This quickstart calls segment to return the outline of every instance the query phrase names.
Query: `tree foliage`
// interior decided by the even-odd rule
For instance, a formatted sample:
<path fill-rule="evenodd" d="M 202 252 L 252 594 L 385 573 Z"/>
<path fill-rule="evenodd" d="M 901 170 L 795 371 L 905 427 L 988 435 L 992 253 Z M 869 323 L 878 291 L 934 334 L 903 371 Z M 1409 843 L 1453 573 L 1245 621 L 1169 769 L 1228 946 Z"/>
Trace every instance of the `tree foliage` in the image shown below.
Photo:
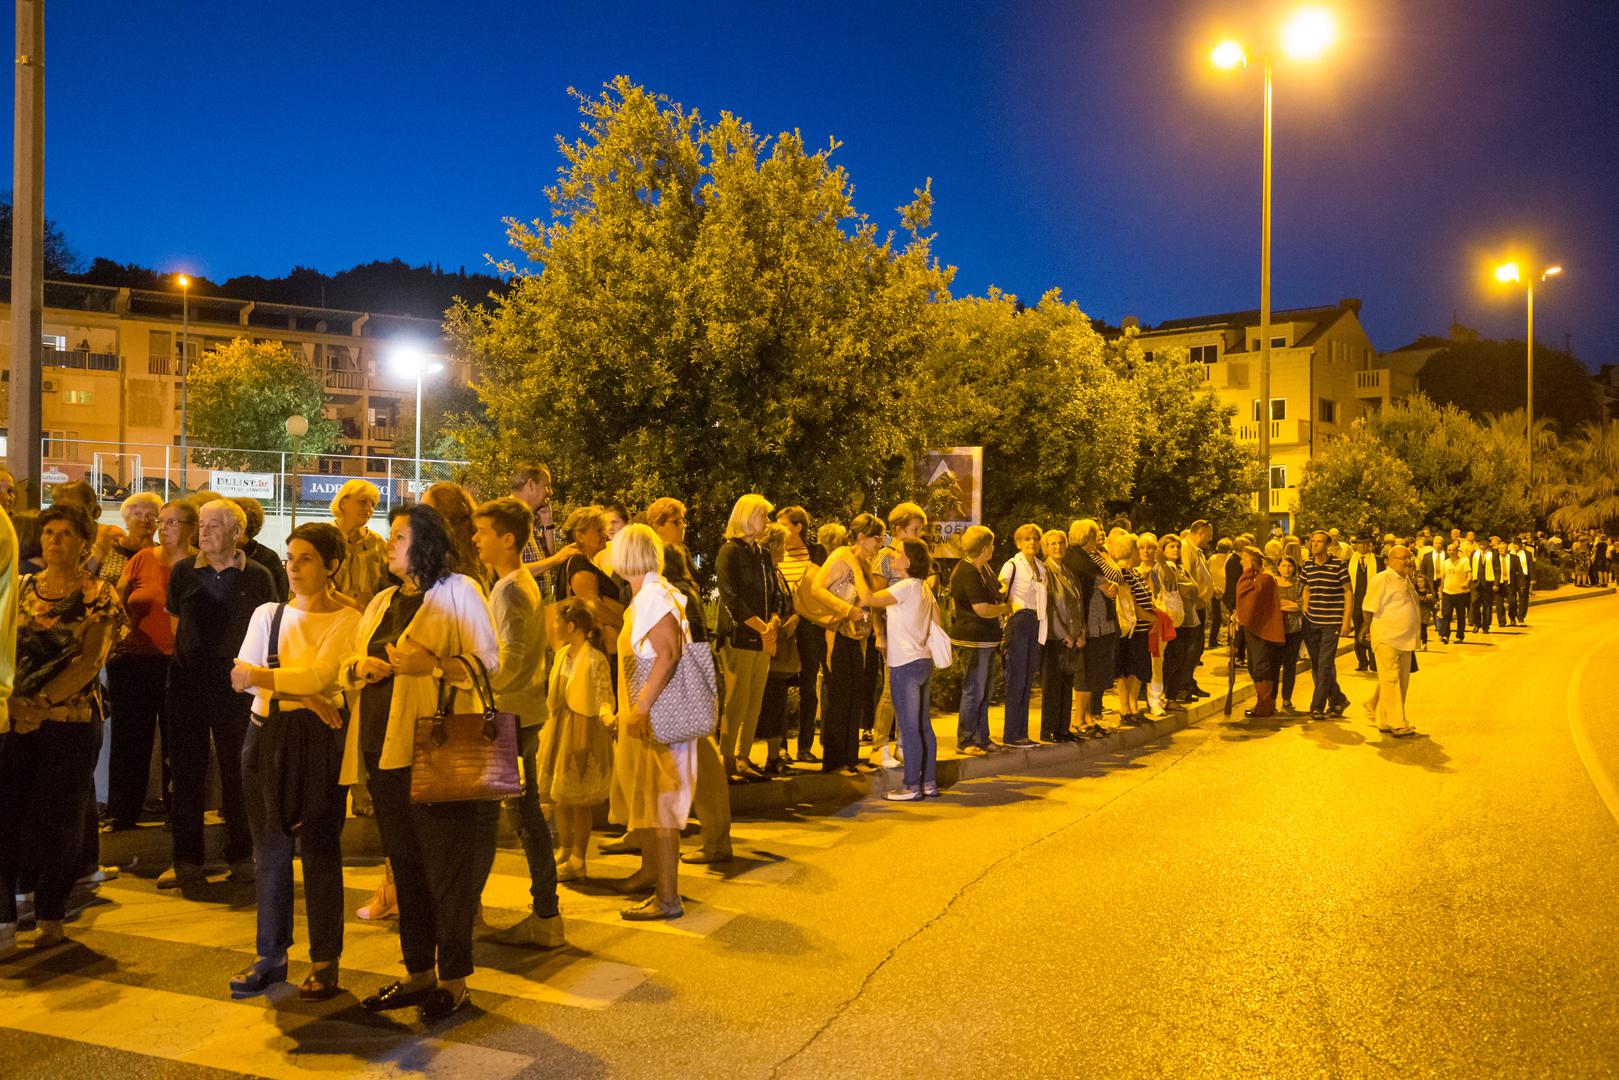
<path fill-rule="evenodd" d="M 558 142 L 564 161 L 548 195 L 550 220 L 508 221 L 508 239 L 526 262 L 503 267 L 516 276 L 507 291 L 476 307 L 461 305 L 449 319 L 453 337 L 482 372 L 479 391 L 499 436 L 482 444 L 497 452 L 485 467 L 498 475 L 518 453 L 546 458 L 564 498 L 617 496 L 641 505 L 660 495 L 676 495 L 691 507 L 695 548 L 713 547 L 732 500 L 748 490 L 834 512 L 883 507 L 914 490 L 912 464 L 922 447 L 922 430 L 894 399 L 923 363 L 927 307 L 951 278 L 933 259 L 927 232 L 932 199 L 925 186 L 902 212 L 903 244 L 854 209 L 848 176 L 831 159 L 837 143 L 811 153 L 796 132 L 766 138 L 729 113 L 713 123 L 620 77 L 597 97 L 577 96 L 584 119 L 582 138 Z"/>
<path fill-rule="evenodd" d="M 204 465 L 225 468 L 263 467 L 252 455 L 233 451 L 291 451 L 292 443 L 284 428 L 286 419 L 298 413 L 309 420 L 309 431 L 300 443 L 303 454 L 316 454 L 336 449 L 340 441 L 338 424 L 321 416 L 325 389 L 303 356 L 279 342 L 256 343 L 245 338 L 237 338 L 228 343 L 202 352 L 187 374 L 187 426 L 190 442 L 229 450 L 197 451 L 194 456 Z"/>
<path fill-rule="evenodd" d="M 1348 433 L 1333 442 L 1305 467 L 1299 487 L 1299 524 L 1306 529 L 1338 527 L 1362 536 L 1392 531 L 1405 536 L 1423 523 L 1424 509 L 1407 462 L 1378 437 L 1364 421 L 1357 421 Z"/>
<path fill-rule="evenodd" d="M 461 460 L 466 452 L 464 441 L 476 431 L 488 429 L 487 413 L 475 387 L 453 380 L 441 380 L 423 387 L 422 456 L 427 459 L 444 460 Z M 399 423 L 393 444 L 393 455 L 400 458 L 414 458 L 416 451 L 415 415 L 417 402 L 410 396 L 402 404 Z"/>
<path fill-rule="evenodd" d="M 1509 421 L 1480 423 L 1454 405 L 1439 405 L 1420 393 L 1387 408 L 1367 423 L 1368 432 L 1408 467 L 1422 504 L 1422 523 L 1444 529 L 1457 528 L 1507 533 L 1522 530 L 1532 523 L 1523 435 L 1523 414 L 1518 412 L 1515 432 Z"/>
<path fill-rule="evenodd" d="M 1507 413 L 1525 406 L 1527 386 L 1526 350 L 1522 342 L 1485 340 L 1452 343 L 1428 359 L 1421 373 L 1422 388 L 1436 403 L 1454 405 L 1476 419 Z M 1535 346 L 1535 413 L 1556 423 L 1561 431 L 1572 432 L 1584 423 L 1602 420 L 1601 405 L 1589 371 L 1568 352 Z"/>
<path fill-rule="evenodd" d="M 1556 507 L 1549 516 L 1549 523 L 1555 528 L 1573 531 L 1604 530 L 1611 535 L 1619 531 L 1619 421 L 1586 424 L 1574 438 L 1564 441 L 1550 464 L 1552 473 L 1551 498 Z"/>
<path fill-rule="evenodd" d="M 70 244 L 60 226 L 53 220 L 47 217 L 44 222 L 43 249 L 43 269 L 47 277 L 58 278 L 72 275 L 82 268 L 83 259 L 78 251 Z M 8 260 L 12 249 L 13 227 L 13 204 L 11 191 L 0 192 L 0 251 L 4 251 Z"/>

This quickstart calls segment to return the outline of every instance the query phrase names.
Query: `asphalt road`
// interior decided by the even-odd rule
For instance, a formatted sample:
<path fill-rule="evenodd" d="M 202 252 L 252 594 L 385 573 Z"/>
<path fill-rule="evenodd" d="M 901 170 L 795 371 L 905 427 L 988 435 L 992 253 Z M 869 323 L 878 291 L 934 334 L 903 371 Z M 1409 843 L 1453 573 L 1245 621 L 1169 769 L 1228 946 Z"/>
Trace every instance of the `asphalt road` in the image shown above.
<path fill-rule="evenodd" d="M 1533 629 L 1424 655 L 1412 685 L 1411 716 L 1427 737 L 1403 742 L 1379 735 L 1356 707 L 1342 722 L 1195 727 L 1151 748 L 1073 771 L 968 782 L 923 805 L 870 803 L 736 825 L 743 858 L 723 875 L 683 871 L 688 919 L 650 930 L 616 922 L 614 897 L 591 886 L 564 895 L 572 949 L 550 959 L 481 946 L 478 1009 L 433 1032 L 364 1015 L 346 997 L 324 1006 L 229 1002 L 222 987 L 251 947 L 250 898 L 223 885 L 190 901 L 158 896 L 148 882 L 123 878 L 72 929 L 74 947 L 0 966 L 0 1074 L 7 1077 L 268 1075 L 691 1076 L 1601 1076 L 1619 1072 L 1619 794 L 1619 598 L 1535 608 Z M 350 922 L 346 985 L 363 994 L 384 982 L 398 956 L 388 932 Z M 515 919 L 522 892 L 521 860 L 503 852 L 486 898 L 492 923 Z M 596 857 L 591 872 L 606 879 L 629 873 L 629 861 Z M 1358 704 L 1374 683 L 1349 675 L 1346 688 Z M 355 868 L 350 900 L 360 902 L 369 868 Z"/>

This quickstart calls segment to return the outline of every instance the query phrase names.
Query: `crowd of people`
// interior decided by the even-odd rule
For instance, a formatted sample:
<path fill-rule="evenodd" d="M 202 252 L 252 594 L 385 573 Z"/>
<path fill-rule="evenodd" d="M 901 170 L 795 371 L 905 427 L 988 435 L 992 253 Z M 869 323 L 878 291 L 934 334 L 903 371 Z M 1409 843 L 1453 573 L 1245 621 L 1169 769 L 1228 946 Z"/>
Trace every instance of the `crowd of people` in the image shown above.
<path fill-rule="evenodd" d="M 301 860 L 312 967 L 299 993 L 316 1001 L 339 994 L 345 906 L 342 831 L 349 814 L 374 816 L 386 861 L 383 881 L 356 915 L 398 919 L 404 976 L 361 1003 L 378 1012 L 413 1007 L 430 1022 L 465 1007 L 475 930 L 508 944 L 548 949 L 565 943 L 558 886 L 586 878 L 599 809 L 624 832 L 596 850 L 639 854 L 640 868 L 621 881 L 629 921 L 681 918 L 676 865 L 731 859 L 731 786 L 769 782 L 800 766 L 851 776 L 882 768 L 903 770 L 883 796 L 896 803 L 939 797 L 931 702 L 935 672 L 951 667 L 960 677 L 956 751 L 964 757 L 1104 736 L 1211 696 L 1197 681 L 1204 651 L 1225 642 L 1256 688 L 1250 720 L 1291 711 L 1300 654 L 1313 666 L 1312 721 L 1341 717 L 1350 704 L 1335 673 L 1339 640 L 1353 638 L 1358 668 L 1379 680 L 1367 718 L 1395 738 L 1416 735 L 1403 707 L 1408 679 L 1432 633 L 1443 642 L 1525 622 L 1537 558 L 1563 558 L 1560 538 L 1441 535 L 1216 537 L 1206 520 L 1161 535 L 1081 517 L 1063 528 L 1017 527 L 1010 556 L 997 561 L 995 533 L 974 525 L 945 545 L 930 543 L 928 515 L 913 502 L 814 528 L 808 512 L 749 493 L 735 501 L 712 561 L 713 591 L 700 588 L 682 502 L 660 497 L 637 517 L 622 505 L 581 505 L 557 521 L 548 470 L 537 462 L 517 467 L 507 495 L 480 503 L 457 484 L 433 483 L 418 502 L 388 509 L 386 538 L 371 530 L 380 492 L 363 478 L 343 484 L 325 520 L 295 527 L 280 557 L 255 539 L 265 520 L 259 503 L 202 492 L 168 502 L 140 493 L 122 503 L 122 528 L 100 524 L 97 494 L 84 482 L 57 485 L 45 510 L 13 512 L 9 473 L 0 484 L 0 690 L 0 905 L 0 957 L 18 949 L 18 894 L 32 893 L 35 949 L 59 945 L 74 884 L 101 876 L 98 839 L 162 810 L 173 854 L 156 887 L 186 891 L 209 880 L 204 824 L 211 760 L 216 762 L 228 879 L 257 891 L 257 956 L 228 986 L 234 996 L 253 996 L 286 979 L 294 922 L 294 856 Z M 433 798 L 415 764 L 436 720 L 455 713 L 511 717 L 516 788 L 509 798 Z M 504 804 L 530 869 L 532 910 L 511 927 L 487 928 L 479 912 Z M 1608 574 L 1606 537 L 1577 537 L 1570 546 L 1577 574 L 1598 583 Z M 996 658 L 1004 673 L 1005 718 L 999 741 L 988 724 Z M 109 729 L 107 798 L 99 807 L 92 775 Z M 680 834 L 695 813 L 701 840 L 682 854 Z"/>

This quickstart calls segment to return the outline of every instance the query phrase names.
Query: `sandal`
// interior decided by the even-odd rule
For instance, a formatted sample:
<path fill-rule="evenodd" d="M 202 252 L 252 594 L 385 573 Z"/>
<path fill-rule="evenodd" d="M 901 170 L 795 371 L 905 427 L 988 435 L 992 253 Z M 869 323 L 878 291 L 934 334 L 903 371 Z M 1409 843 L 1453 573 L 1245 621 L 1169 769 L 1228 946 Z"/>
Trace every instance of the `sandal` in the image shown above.
<path fill-rule="evenodd" d="M 648 898 L 641 903 L 620 911 L 620 917 L 627 921 L 648 921 L 669 920 L 682 917 L 684 913 L 683 906 L 677 904 L 672 908 L 666 909 L 659 902 L 655 896 Z"/>
<path fill-rule="evenodd" d="M 313 968 L 300 987 L 299 995 L 302 1000 L 315 1001 L 328 1000 L 342 992 L 339 983 L 339 964 L 335 961 L 323 966 Z"/>

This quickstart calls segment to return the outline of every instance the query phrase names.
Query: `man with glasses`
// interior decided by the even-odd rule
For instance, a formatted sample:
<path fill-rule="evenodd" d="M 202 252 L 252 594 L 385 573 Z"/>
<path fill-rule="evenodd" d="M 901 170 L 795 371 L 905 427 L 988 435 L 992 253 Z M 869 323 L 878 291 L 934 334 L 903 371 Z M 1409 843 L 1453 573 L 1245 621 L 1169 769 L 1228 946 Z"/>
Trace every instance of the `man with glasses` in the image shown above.
<path fill-rule="evenodd" d="M 1387 555 L 1388 566 L 1373 578 L 1361 607 L 1370 623 L 1369 637 L 1376 660 L 1377 688 L 1367 706 L 1369 717 L 1380 731 L 1402 739 L 1416 735 L 1405 714 L 1405 700 L 1421 629 L 1421 607 L 1411 579 L 1412 555 L 1405 545 L 1395 545 Z"/>

